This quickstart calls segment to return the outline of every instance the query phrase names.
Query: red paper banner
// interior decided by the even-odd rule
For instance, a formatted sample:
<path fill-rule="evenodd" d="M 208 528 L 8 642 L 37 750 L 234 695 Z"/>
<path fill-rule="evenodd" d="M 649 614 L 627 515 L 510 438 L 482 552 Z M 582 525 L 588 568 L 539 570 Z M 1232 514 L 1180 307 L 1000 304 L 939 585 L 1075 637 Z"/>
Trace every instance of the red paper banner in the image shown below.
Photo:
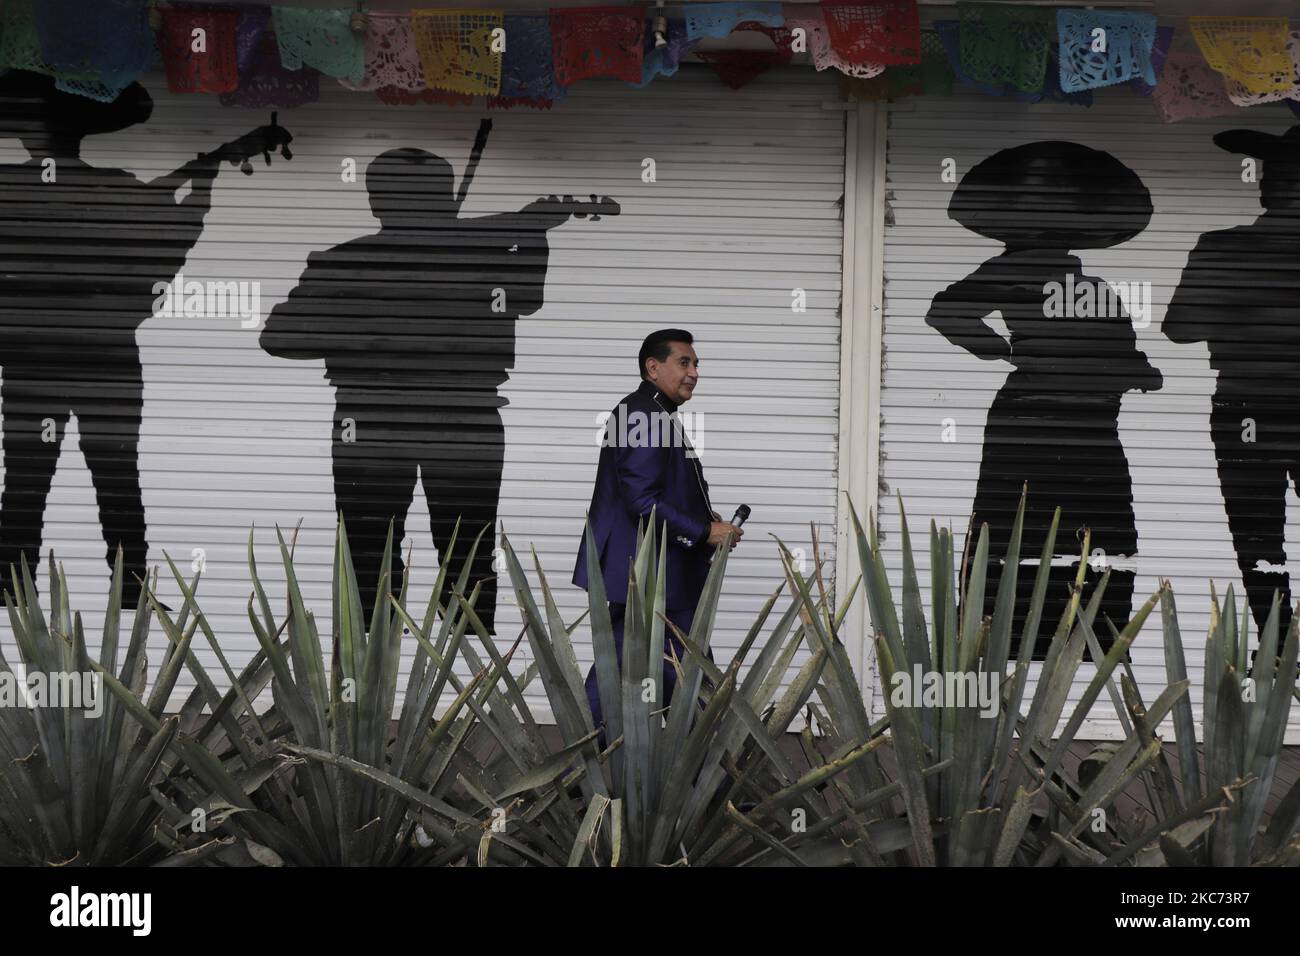
<path fill-rule="evenodd" d="M 695 55 L 711 66 L 723 82 L 732 89 L 739 89 L 769 69 L 791 63 L 792 55 L 790 51 L 738 50 L 696 51 Z"/>
<path fill-rule="evenodd" d="M 698 58 L 709 64 L 725 85 L 733 89 L 741 88 L 766 71 L 774 67 L 788 65 L 793 59 L 791 30 L 784 27 L 771 27 L 757 22 L 749 21 L 737 25 L 736 29 L 761 32 L 768 36 L 776 49 L 770 50 L 752 50 L 746 49 L 703 51 L 694 51 Z"/>
<path fill-rule="evenodd" d="M 159 11 L 162 17 L 158 38 L 169 90 L 174 93 L 226 93 L 235 91 L 239 84 L 237 52 L 237 27 L 240 13 L 232 10 L 218 10 L 167 8 Z"/>
<path fill-rule="evenodd" d="M 645 7 L 609 7 L 553 8 L 549 11 L 555 78 L 559 85 L 568 86 L 580 80 L 595 77 L 610 77 L 632 83 L 641 83 L 645 17 Z"/>
<path fill-rule="evenodd" d="M 832 49 L 847 62 L 856 65 L 871 63 L 891 65 L 922 63 L 920 22 L 916 0 L 877 0 L 868 4 L 854 0 L 820 0 Z"/>

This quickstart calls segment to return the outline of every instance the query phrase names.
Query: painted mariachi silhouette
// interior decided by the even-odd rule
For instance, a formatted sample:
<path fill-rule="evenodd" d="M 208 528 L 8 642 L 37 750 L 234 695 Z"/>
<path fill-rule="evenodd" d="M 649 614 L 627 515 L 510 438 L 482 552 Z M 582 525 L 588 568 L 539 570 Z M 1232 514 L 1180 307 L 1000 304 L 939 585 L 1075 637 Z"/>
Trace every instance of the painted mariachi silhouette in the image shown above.
<path fill-rule="evenodd" d="M 1129 465 L 1117 429 L 1123 393 L 1160 389 L 1163 378 L 1138 347 L 1126 309 L 1105 281 L 1085 274 L 1072 250 L 1107 248 L 1126 241 L 1144 229 L 1153 211 L 1148 191 L 1133 172 L 1109 154 L 1069 142 L 1043 141 L 1001 151 L 976 164 L 961 180 L 950 201 L 948 216 L 972 231 L 1005 244 L 1004 250 L 934 297 L 925 321 L 952 342 L 982 359 L 1007 361 L 1014 367 L 989 409 L 974 505 L 973 534 L 983 522 L 989 525 L 990 563 L 986 589 L 986 613 L 991 614 L 1022 488 L 1028 488 L 1013 631 L 1018 645 L 1038 563 L 1056 506 L 1062 514 L 1035 656 L 1040 656 L 1068 601 L 1077 570 L 1084 526 L 1092 531 L 1091 549 L 1104 552 L 1111 574 L 1100 610 L 1120 629 L 1130 619 L 1137 538 Z M 1010 332 L 1009 341 L 985 323 L 985 318 L 998 311 Z M 1100 579 L 1099 562 L 1088 563 L 1087 591 Z M 1097 636 L 1108 647 L 1111 631 L 1099 621 Z"/>
<path fill-rule="evenodd" d="M 484 119 L 457 194 L 453 168 L 445 159 L 418 148 L 384 151 L 366 167 L 365 183 L 378 231 L 310 255 L 297 287 L 269 316 L 260 343 L 270 354 L 289 359 L 324 359 L 326 377 L 335 388 L 337 405 L 333 428 L 333 473 L 337 507 L 345 521 L 367 621 L 376 601 L 379 565 L 391 520 L 395 545 L 400 545 L 418 473 L 430 514 L 432 536 L 442 562 L 458 572 L 477 534 L 488 528 L 471 569 L 471 582 L 483 582 L 476 612 L 493 632 L 496 591 L 493 550 L 504 453 L 504 431 L 499 410 L 507 401 L 497 393 L 514 363 L 516 319 L 542 308 L 549 251 L 547 232 L 570 219 L 618 214 L 620 205 L 606 197 L 586 203 L 553 196 L 531 202 L 517 212 L 465 219 L 457 218 L 492 125 Z M 405 568 L 396 553 L 391 592 L 400 591 Z M 455 574 L 450 573 L 440 600 L 446 602 Z M 454 550 L 450 544 L 458 517 L 461 523 Z"/>
<path fill-rule="evenodd" d="M 143 388 L 136 329 L 153 314 L 155 282 L 172 280 L 201 234 L 221 162 L 246 163 L 249 156 L 285 146 L 291 137 L 279 127 L 262 127 L 155 180 L 142 181 L 128 171 L 89 165 L 79 157 L 84 137 L 118 131 L 149 120 L 153 100 L 135 83 L 109 104 L 57 90 L 52 77 L 12 70 L 0 78 L 0 115 L 8 134 L 20 140 L 31 156 L 26 163 L 0 166 L 0 242 L 4 251 L 0 278 L 0 409 L 3 413 L 4 487 L 0 499 L 0 587 L 11 589 L 10 568 L 25 558 L 34 569 L 41 545 L 44 513 L 69 417 L 77 415 L 81 450 L 91 474 L 110 568 L 120 545 L 125 564 L 124 603 L 135 606 L 146 567 L 148 544 L 138 465 Z M 174 193 L 188 183 L 189 193 L 178 202 Z"/>
<path fill-rule="evenodd" d="M 1260 160 L 1260 201 L 1265 211 L 1250 224 L 1203 234 L 1192 251 L 1161 325 L 1165 335 L 1176 343 L 1206 342 L 1218 380 L 1211 407 L 1210 426 L 1229 529 L 1253 618 L 1259 627 L 1265 625 L 1275 590 L 1280 592 L 1280 620 L 1284 633 L 1292 618 L 1290 585 L 1285 552 L 1286 494 L 1293 482 L 1300 493 L 1300 327 L 1297 304 L 1300 257 L 1300 126 L 1294 126 L 1281 136 L 1249 130 L 1228 130 L 1212 137 L 1220 148 Z"/>

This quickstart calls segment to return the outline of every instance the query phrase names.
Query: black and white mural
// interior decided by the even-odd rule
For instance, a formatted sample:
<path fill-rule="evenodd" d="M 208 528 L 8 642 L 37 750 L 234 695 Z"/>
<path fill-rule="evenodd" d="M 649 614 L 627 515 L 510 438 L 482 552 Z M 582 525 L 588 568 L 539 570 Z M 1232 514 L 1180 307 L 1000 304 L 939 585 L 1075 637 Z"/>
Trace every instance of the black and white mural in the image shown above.
<path fill-rule="evenodd" d="M 1237 562 L 1256 624 L 1265 624 L 1275 592 L 1281 595 L 1280 621 L 1283 628 L 1290 623 L 1292 602 L 1285 544 L 1288 492 L 1300 490 L 1300 421 L 1296 413 L 1300 396 L 1300 153 L 1300 126 L 1293 126 L 1281 134 L 1234 128 L 1214 135 L 1214 144 L 1246 159 L 1242 167 L 1256 173 L 1262 214 L 1247 224 L 1206 232 L 1197 240 L 1165 315 L 1162 330 L 1174 343 L 1204 343 L 1217 376 L 1209 423 L 1223 499 Z"/>
<path fill-rule="evenodd" d="M 285 147 L 290 137 L 284 129 L 260 128 L 201 155 L 169 173 L 145 180 L 126 170 L 88 163 L 80 157 L 84 139 L 146 123 L 152 112 L 152 97 L 136 83 L 108 104 L 58 90 L 52 77 L 12 70 L 0 78 L 0 127 L 31 154 L 26 162 L 0 165 L 0 241 L 3 245 L 3 270 L 0 274 L 0 356 L 5 478 L 0 501 L 0 588 L 9 588 L 10 567 L 37 566 L 45 511 L 70 416 L 78 417 L 81 452 L 93 483 L 110 567 L 120 546 L 128 573 L 124 601 L 134 605 L 146 567 L 148 535 L 139 477 L 138 446 L 143 410 L 143 378 L 135 332 L 154 312 L 158 283 L 170 284 L 202 233 L 214 182 L 223 162 L 244 163 L 249 157 Z"/>
<path fill-rule="evenodd" d="M 989 408 L 972 517 L 973 529 L 988 523 L 990 556 L 1006 555 L 1022 491 L 1028 488 L 1021 555 L 1039 558 L 1057 507 L 1062 512 L 1043 616 L 1049 630 L 1067 606 L 1082 544 L 1074 530 L 1090 529 L 1089 550 L 1129 563 L 1138 547 L 1129 464 L 1117 429 L 1122 397 L 1127 391 L 1160 389 L 1163 377 L 1138 347 L 1130 315 L 1103 278 L 1086 274 L 1075 251 L 1111 247 L 1135 237 L 1149 222 L 1152 210 L 1149 192 L 1134 173 L 1109 154 L 1071 142 L 1043 141 L 1000 151 L 975 165 L 961 180 L 949 205 L 948 216 L 969 230 L 1005 244 L 1004 250 L 934 297 L 925 322 L 980 360 L 1001 360 L 1013 366 Z M 1100 607 L 1120 628 L 1128 621 L 1135 570 L 1126 566 L 1113 569 Z M 1031 572 L 1017 577 L 1016 632 L 1021 631 L 1035 577 Z M 987 609 L 992 614 L 1001 567 L 993 563 L 986 583 Z M 984 322 L 996 311 L 1010 334 L 1004 337 Z M 1094 584 L 1100 569 L 1090 566 L 1085 574 Z"/>
<path fill-rule="evenodd" d="M 517 212 L 463 219 L 459 215 L 470 181 L 468 173 L 458 193 L 452 164 L 428 151 L 408 147 L 384 151 L 365 167 L 365 186 L 379 230 L 308 256 L 307 266 L 288 298 L 271 312 L 260 338 L 263 349 L 280 358 L 322 360 L 336 396 L 332 459 L 336 502 L 348 533 L 367 617 L 375 605 L 378 569 L 391 523 L 394 542 L 404 540 L 406 514 L 418 479 L 428 506 L 434 544 L 458 570 L 481 532 L 486 532 L 476 551 L 470 581 L 482 584 L 480 618 L 493 631 L 496 600 L 495 533 L 504 455 L 504 431 L 499 409 L 505 402 L 498 392 L 515 360 L 515 321 L 543 306 L 549 252 L 547 233 L 575 216 L 595 220 L 621 210 L 608 196 L 577 203 L 572 196 L 540 198 Z M 471 159 L 471 172 L 478 162 L 492 125 L 484 120 Z M 400 554 L 394 556 L 392 591 L 401 591 L 404 569 Z M 454 578 L 448 576 L 440 600 L 446 603 Z"/>
<path fill-rule="evenodd" d="M 1292 414 L 1300 368 L 1295 272 L 1300 250 L 1300 127 L 1282 106 L 1165 125 L 1142 100 L 1112 100 L 1088 110 L 1064 104 L 1020 104 L 955 97 L 889 113 L 881 492 L 901 493 L 914 522 L 934 517 L 973 551 L 980 524 L 988 524 L 992 565 L 984 611 L 991 613 L 1017 503 L 1028 487 L 1016 620 L 1022 623 L 1053 509 L 1062 508 L 1044 619 L 1058 619 L 1083 560 L 1086 601 L 1109 571 L 1098 636 L 1106 644 L 1165 579 L 1174 586 L 1189 666 L 1199 668 L 1211 590 L 1235 590 L 1237 611 L 1262 627 L 1278 592 L 1284 626 L 1291 618 L 1290 569 L 1300 551 L 1300 432 Z M 1155 686 L 1164 676 L 1157 614 L 1129 651 L 1135 677 Z M 898 509 L 882 496 L 882 532 L 897 534 Z M 1089 732 L 1115 731 L 1104 715 L 1090 720 Z"/>
<path fill-rule="evenodd" d="M 496 539 L 505 529 L 530 572 L 534 549 L 567 621 L 578 618 L 586 598 L 568 583 L 600 452 L 601 414 L 636 384 L 636 350 L 649 330 L 676 325 L 694 331 L 703 361 L 697 435 L 719 502 L 750 503 L 764 534 L 734 562 L 716 645 L 739 644 L 780 573 L 774 534 L 812 562 L 810 521 L 824 543 L 835 539 L 843 118 L 818 108 L 834 83 L 801 70 L 722 100 L 709 69 L 644 91 L 594 82 L 549 111 L 381 105 L 372 95 L 326 88 L 319 102 L 277 113 L 222 107 L 215 97 L 170 95 L 161 77 L 148 76 L 112 104 L 59 93 L 43 78 L 13 72 L 0 79 L 0 289 L 0 568 L 26 557 L 42 590 L 50 549 L 63 565 L 93 641 L 118 546 L 131 581 L 162 565 L 161 599 L 177 600 L 166 557 L 188 578 L 200 572 L 199 603 L 235 667 L 257 648 L 248 621 L 250 530 L 257 564 L 273 596 L 283 576 L 276 531 L 282 532 L 307 600 L 326 629 L 336 519 L 345 520 L 367 611 L 377 603 L 378 568 L 390 521 L 400 554 L 393 591 L 405 584 L 421 617 L 441 564 L 455 568 L 483 531 L 471 579 L 483 585 L 476 609 L 505 646 L 520 632 Z M 765 468 L 754 429 L 786 453 L 794 470 Z M 771 387 L 791 362 L 800 372 L 782 390 Z M 591 660 L 582 628 L 574 636 L 582 666 Z"/>
<path fill-rule="evenodd" d="M 437 553 L 459 569 L 478 533 L 486 531 L 470 574 L 482 587 L 482 620 L 492 631 L 496 601 L 495 532 L 504 453 L 499 390 L 515 360 L 515 320 L 543 305 L 548 256 L 547 233 L 575 216 L 595 220 L 621 211 L 609 197 L 544 196 L 514 213 L 463 219 L 458 215 L 492 126 L 484 119 L 460 189 L 449 161 L 412 146 L 386 150 L 365 166 L 364 183 L 379 230 L 311 254 L 295 288 L 270 314 L 260 335 L 261 348 L 279 358 L 321 360 L 337 398 L 332 456 L 336 507 L 347 526 L 367 617 L 375 606 L 378 569 L 390 525 L 399 550 L 417 476 L 426 499 Z M 137 463 L 144 388 L 135 331 L 156 309 L 184 314 L 188 290 L 169 288 L 202 233 L 215 181 L 225 161 L 251 172 L 250 157 L 285 149 L 293 136 L 277 125 L 259 128 L 164 175 L 144 182 L 128 171 L 87 164 L 79 157 L 83 139 L 147 122 L 153 109 L 150 94 L 137 83 L 108 104 L 60 91 L 52 78 L 13 70 L 0 79 L 0 101 L 9 127 L 32 155 L 28 162 L 4 167 L 2 219 L 6 251 L 2 390 L 6 476 L 0 502 L 0 567 L 38 566 L 45 508 L 70 415 L 77 415 L 82 453 L 94 485 L 109 567 L 121 547 L 129 580 L 124 601 L 134 606 L 147 565 L 148 534 Z M 401 591 L 403 566 L 398 553 L 391 590 Z"/>

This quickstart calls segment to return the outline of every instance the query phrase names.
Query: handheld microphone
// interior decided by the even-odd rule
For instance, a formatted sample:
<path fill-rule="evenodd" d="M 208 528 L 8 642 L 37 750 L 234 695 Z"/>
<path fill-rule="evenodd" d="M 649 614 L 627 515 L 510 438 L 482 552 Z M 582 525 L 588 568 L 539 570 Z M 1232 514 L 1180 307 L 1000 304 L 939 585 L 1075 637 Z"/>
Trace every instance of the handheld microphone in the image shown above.
<path fill-rule="evenodd" d="M 745 504 L 741 504 L 737 508 L 730 522 L 737 528 L 742 527 L 751 514 L 751 510 L 749 506 Z M 719 549 L 715 549 L 714 553 L 710 557 L 710 564 L 716 557 Z"/>

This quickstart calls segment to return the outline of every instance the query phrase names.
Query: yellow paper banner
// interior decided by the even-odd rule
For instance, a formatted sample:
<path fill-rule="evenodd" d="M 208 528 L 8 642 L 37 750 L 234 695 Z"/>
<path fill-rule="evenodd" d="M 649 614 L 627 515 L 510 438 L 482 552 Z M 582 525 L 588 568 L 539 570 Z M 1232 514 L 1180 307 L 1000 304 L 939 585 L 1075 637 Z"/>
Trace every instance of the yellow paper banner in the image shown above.
<path fill-rule="evenodd" d="M 1284 17 L 1189 17 L 1189 26 L 1207 63 L 1224 76 L 1241 84 L 1249 93 L 1260 94 L 1279 92 L 1291 88 L 1295 80 L 1293 65 L 1286 49 L 1289 21 Z"/>
<path fill-rule="evenodd" d="M 434 88 L 469 94 L 495 95 L 500 91 L 502 52 L 493 52 L 493 31 L 503 27 L 504 13 L 500 10 L 466 9 L 420 9 L 411 11 L 411 24 L 427 83 Z"/>

